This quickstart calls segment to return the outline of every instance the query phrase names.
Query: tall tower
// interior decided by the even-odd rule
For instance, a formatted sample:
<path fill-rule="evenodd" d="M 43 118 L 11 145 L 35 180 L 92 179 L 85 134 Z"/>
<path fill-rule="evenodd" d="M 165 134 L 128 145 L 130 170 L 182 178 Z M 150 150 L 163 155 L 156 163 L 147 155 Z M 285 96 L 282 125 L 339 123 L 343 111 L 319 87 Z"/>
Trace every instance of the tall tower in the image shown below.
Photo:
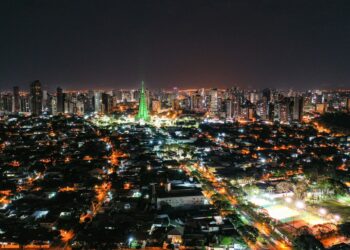
<path fill-rule="evenodd" d="M 215 87 L 215 89 L 211 89 L 210 92 L 210 110 L 209 108 L 210 113 L 214 116 L 217 115 L 218 111 L 218 91 Z"/>
<path fill-rule="evenodd" d="M 20 111 L 20 102 L 19 87 L 17 86 L 16 85 L 13 89 L 13 112 L 17 113 L 18 112 Z"/>
<path fill-rule="evenodd" d="M 56 101 L 57 109 L 57 113 L 63 113 L 64 111 L 64 95 L 62 89 L 63 88 L 58 87 L 57 90 L 57 103 Z"/>
<path fill-rule="evenodd" d="M 304 101 L 303 97 L 299 96 L 298 97 L 294 97 L 293 112 L 292 120 L 302 121 L 303 117 L 303 111 Z"/>
<path fill-rule="evenodd" d="M 141 90 L 139 102 L 139 109 L 138 113 L 136 117 L 136 120 L 140 120 L 147 121 L 150 119 L 148 112 L 146 96 L 144 88 L 144 83 L 142 80 L 141 86 Z"/>
<path fill-rule="evenodd" d="M 37 80 L 30 84 L 31 105 L 31 110 L 33 115 L 36 116 L 41 114 L 42 112 L 42 106 L 43 94 L 40 81 Z"/>

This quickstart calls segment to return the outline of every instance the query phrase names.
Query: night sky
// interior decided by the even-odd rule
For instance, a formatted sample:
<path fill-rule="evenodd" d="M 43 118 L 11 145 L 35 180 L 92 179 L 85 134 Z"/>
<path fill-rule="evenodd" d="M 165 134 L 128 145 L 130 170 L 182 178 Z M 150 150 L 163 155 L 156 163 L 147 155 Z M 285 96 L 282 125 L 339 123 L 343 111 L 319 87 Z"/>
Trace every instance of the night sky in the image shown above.
<path fill-rule="evenodd" d="M 0 89 L 11 89 L 15 84 L 27 90 L 30 82 L 39 78 L 47 89 L 53 89 L 59 86 L 67 89 L 92 88 L 121 88 L 138 86 L 140 80 L 144 79 L 148 88 L 193 87 L 230 87 L 234 85 L 257 87 L 285 87 L 301 88 L 342 86 L 350 88 L 350 1 L 327 0 L 269 0 L 243 1 L 215 0 L 211 1 L 203 0 L 196 1 L 184 0 L 155 1 L 145 0 L 106 1 L 48 0 L 0 0 Z"/>

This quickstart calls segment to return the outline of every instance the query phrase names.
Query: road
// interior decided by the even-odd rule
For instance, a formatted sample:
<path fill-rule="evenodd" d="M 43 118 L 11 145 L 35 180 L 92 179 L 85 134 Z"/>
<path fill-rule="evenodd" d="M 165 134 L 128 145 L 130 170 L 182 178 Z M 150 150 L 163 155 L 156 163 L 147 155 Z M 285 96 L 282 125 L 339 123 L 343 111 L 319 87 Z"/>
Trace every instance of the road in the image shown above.
<path fill-rule="evenodd" d="M 188 174 L 197 178 L 200 183 L 205 184 L 209 188 L 211 193 L 218 193 L 227 201 L 233 206 L 236 213 L 244 216 L 249 225 L 253 226 L 257 228 L 263 241 L 257 241 L 254 243 L 248 240 L 242 235 L 243 238 L 251 249 L 261 249 L 286 250 L 291 249 L 290 243 L 284 238 L 285 236 L 275 228 L 273 228 L 268 224 L 259 219 L 259 216 L 253 209 L 246 206 L 245 205 L 243 209 L 240 199 L 238 199 L 234 193 L 230 191 L 230 186 L 226 183 L 221 181 L 212 173 L 206 170 L 206 168 L 197 164 L 191 165 L 182 165 L 183 170 L 187 172 Z M 212 199 L 208 192 L 204 192 L 207 196 L 208 199 Z M 227 211 L 221 211 L 222 214 L 226 214 Z M 264 241 L 268 244 L 263 244 Z M 198 174 L 193 174 L 197 172 Z"/>

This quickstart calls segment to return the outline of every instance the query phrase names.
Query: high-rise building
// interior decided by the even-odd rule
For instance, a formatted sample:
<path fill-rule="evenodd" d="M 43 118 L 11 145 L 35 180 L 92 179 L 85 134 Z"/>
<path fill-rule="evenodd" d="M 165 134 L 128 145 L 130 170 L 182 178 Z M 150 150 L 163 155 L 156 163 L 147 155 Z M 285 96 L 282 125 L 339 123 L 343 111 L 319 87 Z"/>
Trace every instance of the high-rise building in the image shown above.
<path fill-rule="evenodd" d="M 12 111 L 16 113 L 20 111 L 20 102 L 19 87 L 17 86 L 16 85 L 13 89 L 13 107 Z"/>
<path fill-rule="evenodd" d="M 31 109 L 32 115 L 36 116 L 41 114 L 42 112 L 42 104 L 43 96 L 41 84 L 39 80 L 35 80 L 37 81 L 32 82 L 30 86 L 30 91 L 31 105 Z"/>
<path fill-rule="evenodd" d="M 159 113 L 161 109 L 161 102 L 158 100 L 152 100 L 152 112 Z"/>
<path fill-rule="evenodd" d="M 148 121 L 149 119 L 149 117 L 147 105 L 147 101 L 145 92 L 144 87 L 144 83 L 142 80 L 141 89 L 141 90 L 139 102 L 139 110 L 137 115 L 136 118 L 138 120 Z"/>
<path fill-rule="evenodd" d="M 52 96 L 50 99 L 50 113 L 53 115 L 57 115 L 57 96 Z"/>
<path fill-rule="evenodd" d="M 12 112 L 12 108 L 13 104 L 12 95 L 10 93 L 0 94 L 0 111 L 7 113 L 11 113 Z"/>
<path fill-rule="evenodd" d="M 172 103 L 172 110 L 179 110 L 180 108 L 180 104 L 178 99 L 173 99 L 171 105 Z"/>
<path fill-rule="evenodd" d="M 110 114 L 112 111 L 112 96 L 107 93 L 102 93 L 102 110 L 104 114 Z"/>
<path fill-rule="evenodd" d="M 240 95 L 236 94 L 233 96 L 232 103 L 232 115 L 234 119 L 239 119 L 237 118 L 241 115 L 242 105 L 242 97 Z"/>
<path fill-rule="evenodd" d="M 262 94 L 263 96 L 264 97 L 265 97 L 267 102 L 269 103 L 271 99 L 271 90 L 269 89 L 264 89 Z"/>
<path fill-rule="evenodd" d="M 325 103 L 317 103 L 316 106 L 316 112 L 320 113 L 321 114 L 325 113 L 327 109 L 327 104 Z"/>
<path fill-rule="evenodd" d="M 211 89 L 210 94 L 210 112 L 212 115 L 216 115 L 218 112 L 218 90 L 216 89 Z"/>
<path fill-rule="evenodd" d="M 122 93 L 122 101 L 125 102 L 131 102 L 132 98 L 132 94 L 130 90 L 123 90 Z"/>
<path fill-rule="evenodd" d="M 85 99 L 84 97 L 82 100 L 84 104 L 84 112 L 86 113 L 90 113 L 94 112 L 94 92 L 91 90 L 89 90 L 87 95 Z"/>
<path fill-rule="evenodd" d="M 42 111 L 46 112 L 48 111 L 49 101 L 49 95 L 47 91 L 48 90 L 43 90 L 42 93 Z"/>
<path fill-rule="evenodd" d="M 59 87 L 58 86 L 56 94 L 57 98 L 57 104 L 56 102 L 57 108 L 57 113 L 63 113 L 64 111 L 64 95 L 62 89 Z"/>
<path fill-rule="evenodd" d="M 232 101 L 231 99 L 227 99 L 226 102 L 225 108 L 226 114 L 226 119 L 231 119 L 233 116 Z"/>
<path fill-rule="evenodd" d="M 30 112 L 30 95 L 26 94 L 24 94 L 20 96 L 20 112 Z"/>
<path fill-rule="evenodd" d="M 123 94 L 121 90 L 116 90 L 114 91 L 113 92 L 113 100 L 114 104 L 121 102 L 122 102 L 123 98 Z M 135 97 L 135 92 L 134 94 L 134 99 Z M 136 100 L 138 100 L 137 98 Z"/>
<path fill-rule="evenodd" d="M 262 100 L 257 103 L 257 113 L 259 117 L 263 120 L 268 120 L 268 107 L 269 107 L 265 96 L 264 98 L 263 96 Z"/>
<path fill-rule="evenodd" d="M 349 113 L 350 111 L 350 98 L 346 98 L 346 109 Z"/>
<path fill-rule="evenodd" d="M 204 103 L 203 105 L 204 100 L 202 96 L 198 93 L 195 93 L 195 94 L 191 96 L 191 110 L 197 111 L 201 111 L 203 109 Z"/>
<path fill-rule="evenodd" d="M 102 103 L 101 92 L 97 91 L 94 91 L 93 99 L 94 109 L 95 112 L 100 113 L 102 112 Z"/>
<path fill-rule="evenodd" d="M 304 101 L 303 97 L 294 97 L 293 110 L 293 120 L 300 121 L 302 121 L 303 115 L 303 111 Z"/>

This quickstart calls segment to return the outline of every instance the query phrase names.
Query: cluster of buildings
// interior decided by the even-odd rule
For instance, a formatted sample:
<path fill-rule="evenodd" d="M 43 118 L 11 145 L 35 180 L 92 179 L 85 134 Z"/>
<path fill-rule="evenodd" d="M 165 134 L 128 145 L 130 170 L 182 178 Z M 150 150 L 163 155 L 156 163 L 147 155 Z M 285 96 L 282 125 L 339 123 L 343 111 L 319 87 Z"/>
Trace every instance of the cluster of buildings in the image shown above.
<path fill-rule="evenodd" d="M 226 89 L 179 89 L 151 91 L 144 88 L 144 104 L 152 114 L 157 114 L 172 111 L 176 111 L 196 113 L 212 119 L 229 120 L 264 120 L 285 122 L 298 121 L 314 117 L 315 114 L 321 114 L 325 112 L 350 111 L 350 92 L 343 90 L 334 90 L 330 91 L 314 90 L 303 92 L 278 90 L 269 88 L 261 90 L 235 88 Z M 30 92 L 20 91 L 19 87 L 14 87 L 12 92 L 0 92 L 0 113 L 31 113 L 37 115 L 43 113 L 55 115 L 61 113 L 68 113 L 81 115 L 94 113 L 110 114 L 128 109 L 137 111 L 137 105 L 141 96 L 141 89 L 118 90 L 104 91 L 97 90 L 81 91 L 65 91 L 59 87 L 53 94 L 43 89 L 40 81 L 34 81 L 30 86 Z"/>
<path fill-rule="evenodd" d="M 350 158 L 349 154 L 350 138 L 344 134 L 336 134 L 322 130 L 312 124 L 294 123 L 288 124 L 263 121 L 228 123 L 217 123 L 204 121 L 194 127 L 191 121 L 184 119 L 169 126 L 156 127 L 150 123 L 140 124 L 139 120 L 148 121 L 147 92 L 142 86 L 139 107 L 135 122 L 119 124 L 109 123 L 100 124 L 93 118 L 67 114 L 55 116 L 23 116 L 11 115 L 0 121 L 0 180 L 0 247 L 17 248 L 63 248 L 68 246 L 80 249 L 90 249 L 100 247 L 107 249 L 123 248 L 146 248 L 151 249 L 176 248 L 197 249 L 204 246 L 208 249 L 278 249 L 283 246 L 290 247 L 301 231 L 309 230 L 327 247 L 350 241 L 338 228 L 349 221 L 348 207 L 350 179 L 349 169 Z"/>
<path fill-rule="evenodd" d="M 23 93 L 15 86 L 13 93 L 1 93 L 0 106 L 5 118 L 0 120 L 0 248 L 64 248 L 68 246 L 80 249 L 104 248 L 195 249 L 206 247 L 210 249 L 289 249 L 295 245 L 295 239 L 302 239 L 306 233 L 321 245 L 328 248 L 350 242 L 346 231 L 349 221 L 350 154 L 350 138 L 348 134 L 324 128 L 315 121 L 309 123 L 299 122 L 325 112 L 349 111 L 349 91 L 332 91 L 286 92 L 267 89 L 260 91 L 234 88 L 225 90 L 213 89 L 160 91 L 151 92 L 142 85 L 140 90 L 69 92 L 58 88 L 54 95 L 43 90 L 40 81 L 31 83 L 29 93 Z M 167 125 L 157 124 L 153 118 L 164 113 L 179 113 L 177 118 Z M 133 114 L 135 118 L 117 123 L 112 114 Z M 90 113 L 106 114 L 108 116 L 81 116 Z M 19 113 L 30 113 L 34 116 L 24 116 Z"/>
<path fill-rule="evenodd" d="M 48 248 L 53 249 L 62 249 L 66 247 L 77 249 L 90 249 L 100 247 L 105 249 L 128 248 L 164 249 L 165 245 L 193 247 L 208 245 L 235 244 L 237 249 L 244 249 L 244 242 L 227 218 L 223 218 L 202 193 L 201 183 L 186 174 L 180 163 L 164 156 L 169 153 L 167 147 L 177 142 L 193 142 L 194 131 L 185 129 L 182 136 L 174 130 L 162 132 L 153 126 L 141 127 L 135 124 L 117 126 L 112 130 L 98 128 L 82 117 L 66 115 L 53 117 L 47 116 L 34 117 L 14 116 L 0 122 L 0 163 L 2 167 L 0 173 L 0 247 L 15 249 L 25 248 L 36 249 Z M 225 238 L 234 235 L 236 242 L 223 243 Z M 185 150 L 179 149 L 184 155 L 181 159 L 187 159 L 192 153 L 185 154 Z"/>

